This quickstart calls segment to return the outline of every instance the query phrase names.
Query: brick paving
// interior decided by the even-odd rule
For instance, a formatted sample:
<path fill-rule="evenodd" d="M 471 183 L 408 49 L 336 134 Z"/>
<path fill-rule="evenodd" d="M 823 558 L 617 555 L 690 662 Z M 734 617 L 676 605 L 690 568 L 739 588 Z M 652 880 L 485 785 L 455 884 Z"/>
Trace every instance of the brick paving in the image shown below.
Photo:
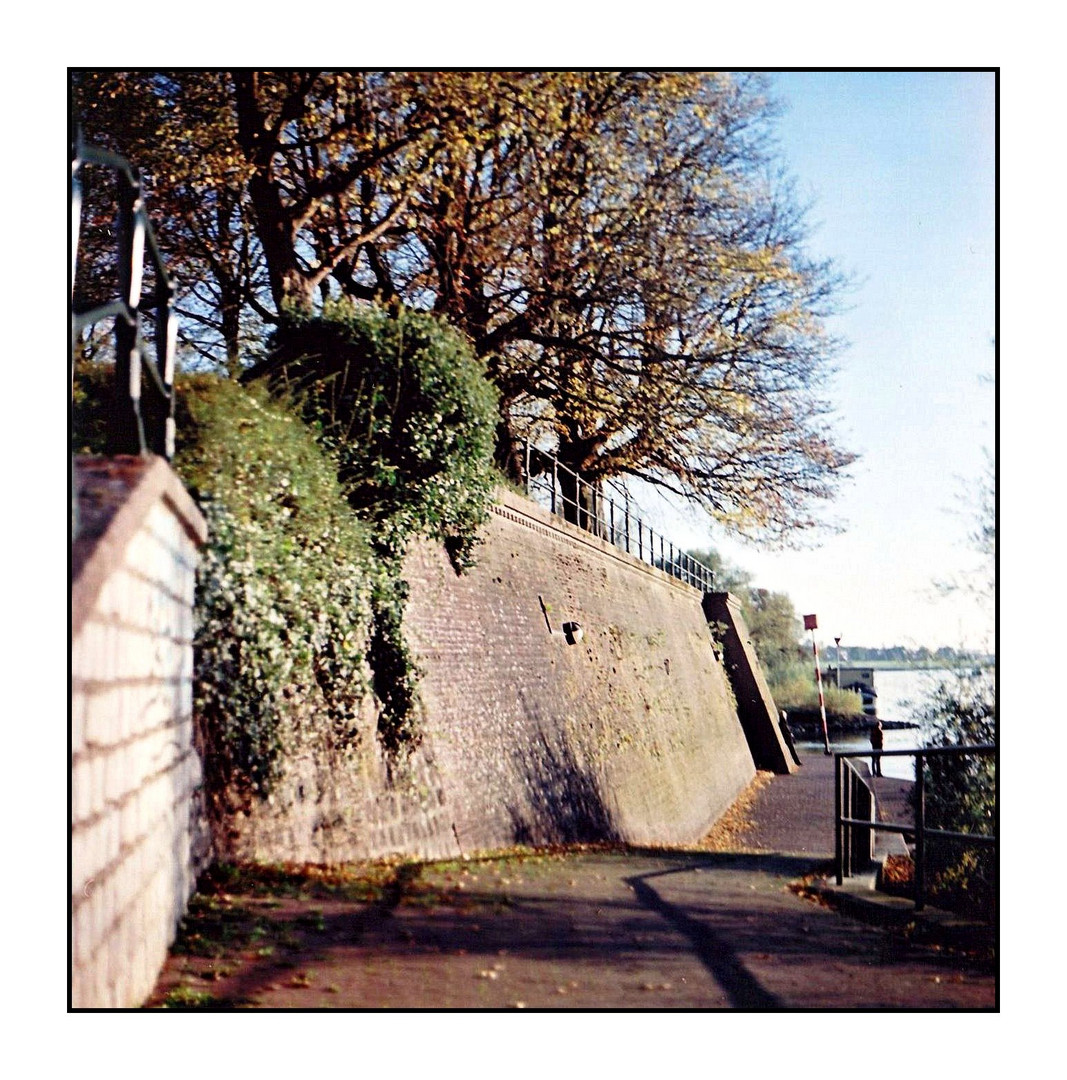
<path fill-rule="evenodd" d="M 834 850 L 834 791 L 833 756 L 806 753 L 802 750 L 800 754 L 802 765 L 794 774 L 777 776 L 759 791 L 749 811 L 750 824 L 744 835 L 744 845 L 749 848 L 762 851 L 832 857 Z"/>

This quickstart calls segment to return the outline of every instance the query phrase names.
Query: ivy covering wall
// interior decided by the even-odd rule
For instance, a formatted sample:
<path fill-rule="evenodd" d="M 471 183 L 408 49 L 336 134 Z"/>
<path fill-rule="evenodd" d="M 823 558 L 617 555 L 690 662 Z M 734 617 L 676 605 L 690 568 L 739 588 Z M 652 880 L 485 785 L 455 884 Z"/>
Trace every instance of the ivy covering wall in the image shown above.
<path fill-rule="evenodd" d="M 457 572 L 470 564 L 493 491 L 492 450 L 497 398 L 462 336 L 430 315 L 365 306 L 336 306 L 317 316 L 287 321 L 275 332 L 268 355 L 239 381 L 216 374 L 185 375 L 178 383 L 178 449 L 173 465 L 203 509 L 210 531 L 197 583 L 194 696 L 210 795 L 228 801 L 268 796 L 303 725 L 310 725 L 342 756 L 360 749 L 359 705 L 372 691 L 378 702 L 377 738 L 392 763 L 400 762 L 420 741 L 417 719 L 418 673 L 404 640 L 402 617 L 408 589 L 399 572 L 408 542 L 420 535 L 446 542 Z M 114 368 L 83 364 L 75 371 L 75 451 L 100 452 Z"/>
<path fill-rule="evenodd" d="M 195 705 L 206 740 L 205 758 L 217 791 L 234 782 L 265 795 L 281 763 L 287 730 L 309 714 L 338 747 L 355 749 L 357 709 L 368 690 L 365 667 L 376 568 L 370 554 L 367 529 L 352 513 L 341 492 L 334 465 L 299 418 L 269 398 L 263 387 L 245 388 L 228 379 L 202 375 L 185 381 L 180 395 L 182 444 L 174 463 L 208 520 L 209 538 L 198 579 L 195 643 Z"/>

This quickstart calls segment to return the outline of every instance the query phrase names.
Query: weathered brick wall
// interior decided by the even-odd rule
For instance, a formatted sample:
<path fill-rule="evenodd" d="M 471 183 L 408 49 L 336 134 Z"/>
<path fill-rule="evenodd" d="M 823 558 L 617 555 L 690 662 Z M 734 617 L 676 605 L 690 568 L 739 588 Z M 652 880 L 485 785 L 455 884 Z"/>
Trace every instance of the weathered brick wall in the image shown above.
<path fill-rule="evenodd" d="M 79 526 L 73 553 L 70 762 L 71 774 L 71 834 L 72 1006 L 77 1007 L 137 1006 L 152 988 L 210 845 L 198 798 L 202 767 L 192 744 L 192 610 L 198 545 L 205 535 L 203 518 L 162 459 L 115 458 L 78 460 Z"/>
<path fill-rule="evenodd" d="M 411 588 L 404 629 L 421 669 L 423 743 L 404 769 L 390 772 L 377 749 L 372 702 L 363 717 L 360 752 L 341 763 L 314 734 L 314 723 L 302 723 L 284 776 L 269 798 L 247 805 L 215 831 L 220 858 L 331 862 L 396 853 L 436 857 L 524 842 L 617 839 L 638 843 L 691 842 L 703 834 L 753 776 L 755 769 L 695 591 L 550 515 L 524 499 L 505 493 L 485 530 L 475 569 L 457 577 L 439 545 L 418 544 L 404 565 Z M 561 626 L 571 620 L 583 624 L 582 641 L 568 645 Z"/>
<path fill-rule="evenodd" d="M 457 577 L 438 545 L 417 544 L 404 567 L 412 591 L 404 627 L 422 670 L 422 744 L 402 769 L 391 768 L 377 748 L 375 702 L 366 702 L 358 750 L 341 759 L 320 734 L 311 701 L 294 718 L 285 773 L 267 800 L 255 800 L 207 829 L 192 713 L 192 609 L 197 548 L 204 538 L 204 521 L 169 468 L 156 458 L 81 459 L 76 465 L 80 519 L 73 551 L 71 777 L 73 1006 L 135 1006 L 150 992 L 198 874 L 210 858 L 326 863 L 396 853 L 435 857 L 522 842 L 617 839 L 640 843 L 692 841 L 706 830 L 754 775 L 753 761 L 695 592 L 511 494 L 501 494 L 473 571 Z M 567 639 L 564 622 L 581 623 L 581 640 Z"/>
<path fill-rule="evenodd" d="M 219 861 L 237 861 L 333 864 L 397 853 L 429 858 L 455 855 L 456 848 L 446 805 L 444 782 L 434 762 L 432 739 L 425 742 L 400 771 L 391 768 L 379 748 L 375 731 L 377 715 L 374 701 L 368 698 L 360 716 L 358 745 L 342 756 L 324 737 L 315 720 L 316 701 L 309 701 L 282 736 L 286 749 L 282 774 L 273 782 L 267 798 L 239 794 L 212 809 L 213 848 Z"/>
<path fill-rule="evenodd" d="M 436 760 L 460 842 L 466 849 L 520 841 L 614 838 L 636 843 L 689 842 L 701 836 L 754 775 L 754 766 L 695 591 L 516 496 L 504 493 L 486 531 L 474 570 L 458 578 L 438 548 L 420 544 L 404 567 L 412 587 L 405 626 L 424 671 L 421 689 Z M 569 645 L 563 623 L 580 623 L 582 639 Z"/>

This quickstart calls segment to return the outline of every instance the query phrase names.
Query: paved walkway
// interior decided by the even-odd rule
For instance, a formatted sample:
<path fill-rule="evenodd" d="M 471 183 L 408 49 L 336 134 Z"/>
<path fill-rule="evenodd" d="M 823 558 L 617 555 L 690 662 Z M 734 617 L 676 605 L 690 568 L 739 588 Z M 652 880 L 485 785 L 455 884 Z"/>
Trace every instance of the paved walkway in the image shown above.
<path fill-rule="evenodd" d="M 758 850 L 831 857 L 834 851 L 834 781 L 832 756 L 801 753 L 802 766 L 792 775 L 776 777 L 760 790 L 749 812 L 751 825 L 744 835 L 745 845 Z"/>
<path fill-rule="evenodd" d="M 995 1008 L 997 980 L 988 970 L 838 912 L 798 893 L 797 882 L 824 869 L 833 845 L 832 760 L 819 755 L 790 777 L 773 777 L 757 793 L 744 846 L 768 845 L 756 852 L 578 850 L 427 865 L 402 864 L 373 880 L 357 871 L 327 879 L 217 880 L 193 904 L 186 931 L 161 978 L 154 1003 L 270 1008 L 715 1009 Z"/>
<path fill-rule="evenodd" d="M 806 754 L 801 751 L 803 766 L 790 776 L 776 777 L 758 792 L 749 812 L 750 824 L 743 834 L 745 846 L 756 850 L 832 857 L 835 849 L 834 826 L 834 757 L 826 754 Z M 880 821 L 910 822 L 914 819 L 909 800 L 912 782 L 888 777 L 872 777 L 864 763 L 861 769 L 874 790 Z M 876 836 L 876 856 L 904 851 L 899 835 L 879 832 Z"/>

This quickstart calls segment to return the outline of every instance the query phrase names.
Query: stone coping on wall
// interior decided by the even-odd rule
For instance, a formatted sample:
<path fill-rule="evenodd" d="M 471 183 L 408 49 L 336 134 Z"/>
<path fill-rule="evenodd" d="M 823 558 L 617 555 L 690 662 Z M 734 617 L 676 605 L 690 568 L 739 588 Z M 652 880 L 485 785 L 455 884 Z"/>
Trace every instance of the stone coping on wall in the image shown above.
<path fill-rule="evenodd" d="M 165 459 L 154 455 L 117 455 L 109 457 L 77 456 L 73 463 L 77 511 L 76 529 L 71 550 L 71 634 L 77 635 L 89 614 L 104 582 L 113 569 L 120 564 L 125 550 L 152 506 L 160 500 L 167 504 L 196 544 L 203 544 L 207 536 L 206 522 L 201 512 Z"/>
<path fill-rule="evenodd" d="M 496 492 L 497 501 L 492 508 L 493 512 L 531 528 L 535 531 L 546 530 L 566 538 L 568 542 L 583 544 L 635 571 L 646 573 L 663 582 L 697 596 L 702 595 L 700 590 L 684 581 L 646 562 L 590 532 L 565 520 L 529 498 L 505 488 L 498 488 Z"/>

